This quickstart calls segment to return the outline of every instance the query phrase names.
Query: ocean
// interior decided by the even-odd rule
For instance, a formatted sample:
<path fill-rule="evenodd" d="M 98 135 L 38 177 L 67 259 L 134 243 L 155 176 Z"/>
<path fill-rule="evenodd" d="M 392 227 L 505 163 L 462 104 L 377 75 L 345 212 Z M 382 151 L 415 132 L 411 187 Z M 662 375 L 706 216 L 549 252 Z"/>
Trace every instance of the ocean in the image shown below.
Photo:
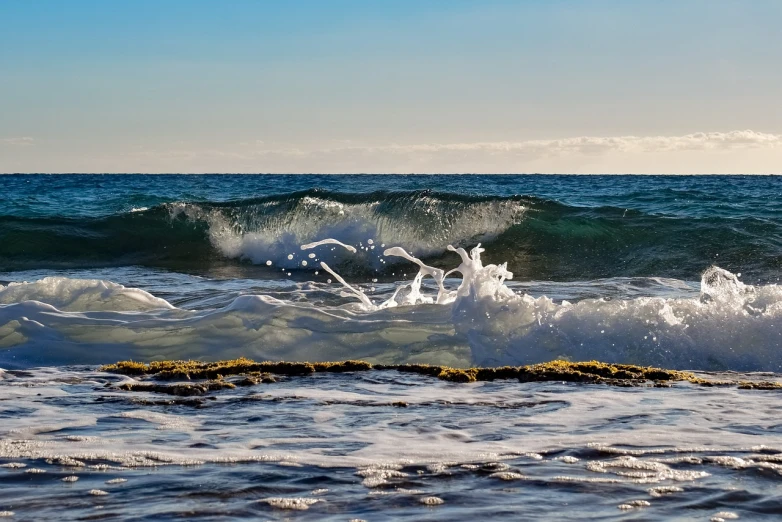
<path fill-rule="evenodd" d="M 468 520 L 481 519 L 598 520 L 682 520 L 775 519 L 782 510 L 782 394 L 782 287 L 782 177 L 767 176 L 370 175 L 59 175 L 0 175 L 0 515 L 17 520 L 242 520 Z M 126 359 L 146 363 L 175 360 L 218 361 L 243 357 L 258 361 L 318 362 L 360 360 L 375 366 L 365 371 L 308 371 L 298 375 L 219 376 L 207 381 L 180 375 L 171 384 L 158 376 L 115 373 L 102 366 Z M 684 380 L 551 377 L 526 383 L 521 377 L 448 379 L 425 368 L 514 368 L 552 361 L 585 361 L 646 366 L 693 372 Z"/>

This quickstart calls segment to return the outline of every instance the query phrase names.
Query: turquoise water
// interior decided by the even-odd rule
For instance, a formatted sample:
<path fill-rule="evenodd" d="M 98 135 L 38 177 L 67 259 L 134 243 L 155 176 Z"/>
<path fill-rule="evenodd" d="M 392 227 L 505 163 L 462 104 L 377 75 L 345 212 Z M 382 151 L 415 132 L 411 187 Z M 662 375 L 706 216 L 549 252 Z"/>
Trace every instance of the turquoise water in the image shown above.
<path fill-rule="evenodd" d="M 551 519 L 553 509 L 560 519 L 696 520 L 773 518 L 778 511 L 782 456 L 778 392 L 677 384 L 670 388 L 609 388 L 600 385 L 510 382 L 454 384 L 392 372 L 300 377 L 178 401 L 158 394 L 124 392 L 117 387 L 130 379 L 97 371 L 99 365 L 123 359 L 146 361 L 177 358 L 324 361 L 357 358 L 376 363 L 430 363 L 464 367 L 530 364 L 558 358 L 640 364 L 695 370 L 705 377 L 735 380 L 779 380 L 782 372 L 782 179 L 754 176 L 528 176 L 0 175 L 0 511 L 16 519 L 241 519 L 382 520 Z M 337 241 L 301 249 L 326 238 Z"/>

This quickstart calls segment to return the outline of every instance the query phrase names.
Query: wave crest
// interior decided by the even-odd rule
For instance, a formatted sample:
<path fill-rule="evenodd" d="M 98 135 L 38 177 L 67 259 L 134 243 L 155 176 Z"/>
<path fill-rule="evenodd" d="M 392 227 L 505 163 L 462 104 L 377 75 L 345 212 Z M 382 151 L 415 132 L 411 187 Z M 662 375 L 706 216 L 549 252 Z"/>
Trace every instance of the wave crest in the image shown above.
<path fill-rule="evenodd" d="M 269 198 L 225 205 L 190 203 L 174 203 L 165 205 L 173 219 L 184 215 L 188 220 L 207 222 L 209 242 L 226 257 L 249 260 L 257 264 L 269 262 L 284 268 L 302 268 L 299 245 L 332 238 L 346 244 L 359 245 L 365 253 L 360 261 L 375 269 L 382 267 L 383 261 L 375 250 L 375 245 L 395 244 L 400 245 L 420 256 L 429 256 L 443 253 L 449 244 L 464 245 L 478 241 L 494 238 L 522 220 L 527 207 L 517 198 L 456 198 L 424 191 L 397 194 L 381 193 L 348 197 L 310 191 L 284 198 Z M 334 250 L 334 255 L 325 254 L 324 260 L 331 262 L 344 258 L 341 251 Z"/>

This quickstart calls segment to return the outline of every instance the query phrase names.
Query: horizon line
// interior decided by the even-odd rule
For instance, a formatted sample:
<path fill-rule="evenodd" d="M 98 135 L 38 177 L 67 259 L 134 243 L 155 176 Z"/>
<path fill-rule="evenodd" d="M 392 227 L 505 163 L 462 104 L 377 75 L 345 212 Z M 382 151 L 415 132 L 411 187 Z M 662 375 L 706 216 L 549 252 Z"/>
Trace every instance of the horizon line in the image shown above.
<path fill-rule="evenodd" d="M 715 173 L 704 172 L 698 173 L 678 173 L 674 172 L 640 173 L 627 172 L 623 173 L 597 172 L 586 173 L 552 172 L 506 172 L 486 173 L 464 172 L 439 172 L 435 173 L 417 172 L 364 172 L 358 173 L 298 172 L 146 172 L 96 172 L 0 172 L 0 176 L 69 175 L 137 175 L 165 176 L 174 175 L 203 176 L 257 176 L 261 175 L 268 176 L 726 176 L 782 176 L 782 171 L 761 173 L 753 172 Z"/>

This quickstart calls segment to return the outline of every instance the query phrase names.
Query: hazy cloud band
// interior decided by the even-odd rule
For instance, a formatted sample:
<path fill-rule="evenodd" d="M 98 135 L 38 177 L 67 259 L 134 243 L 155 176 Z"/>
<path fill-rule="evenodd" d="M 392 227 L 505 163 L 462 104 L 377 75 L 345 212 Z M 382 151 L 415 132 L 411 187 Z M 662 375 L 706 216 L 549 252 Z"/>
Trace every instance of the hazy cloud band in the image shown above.
<path fill-rule="evenodd" d="M 519 173 L 539 172 L 574 173 L 782 173 L 782 135 L 746 130 L 725 132 L 699 132 L 677 136 L 625 136 L 603 137 L 587 136 L 541 140 L 448 143 L 366 144 L 345 141 L 307 148 L 293 145 L 253 141 L 229 144 L 183 142 L 178 148 L 154 147 L 149 145 L 109 144 L 97 155 L 90 143 L 35 142 L 35 147 L 20 147 L 34 143 L 32 138 L 0 138 L 5 151 L 0 157 L 0 172 L 216 172 L 323 173 Z"/>

